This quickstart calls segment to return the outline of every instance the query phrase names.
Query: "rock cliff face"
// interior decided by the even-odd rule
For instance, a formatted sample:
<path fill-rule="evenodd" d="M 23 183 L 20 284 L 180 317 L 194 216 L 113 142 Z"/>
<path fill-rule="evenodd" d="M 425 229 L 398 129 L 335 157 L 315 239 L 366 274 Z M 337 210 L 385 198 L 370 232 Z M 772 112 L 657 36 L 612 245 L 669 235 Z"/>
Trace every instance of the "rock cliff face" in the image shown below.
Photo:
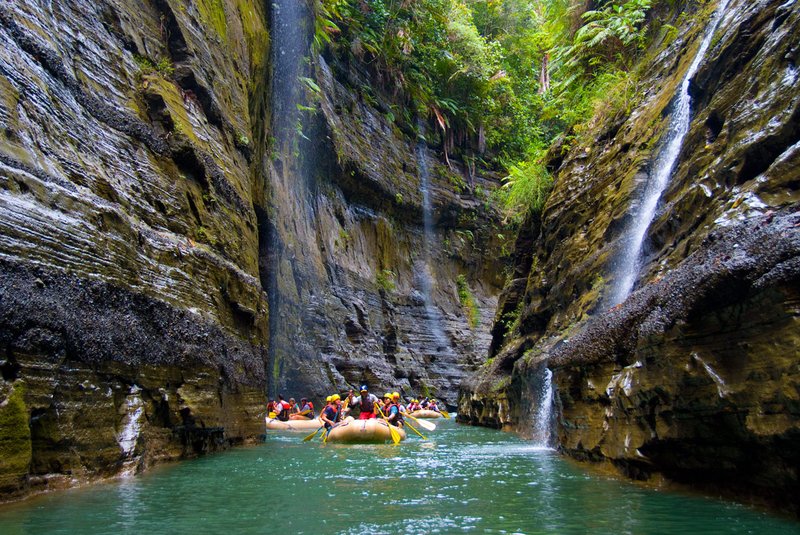
<path fill-rule="evenodd" d="M 643 267 L 633 294 L 616 307 L 608 308 L 616 257 L 630 219 L 630 205 L 649 176 L 670 111 L 670 102 L 702 38 L 702 23 L 710 12 L 697 12 L 672 43 L 659 43 L 659 51 L 640 85 L 640 100 L 631 113 L 600 124 L 560 161 L 555 161 L 557 184 L 540 219 L 528 221 L 518 239 L 514 278 L 500 297 L 489 365 L 465 383 L 458 410 L 464 421 L 533 433 L 528 423 L 540 405 L 535 394 L 547 366 L 554 374 L 556 417 L 553 425 L 559 449 L 575 458 L 608 462 L 633 478 L 674 481 L 751 497 L 797 512 L 800 429 L 800 344 L 797 337 L 800 278 L 800 215 L 797 211 L 800 155 L 800 92 L 798 86 L 800 6 L 792 2 L 731 0 L 690 88 L 692 120 L 670 183 L 648 232 Z"/>
<path fill-rule="evenodd" d="M 0 4 L 0 371 L 0 494 L 4 497 L 142 469 L 155 461 L 188 456 L 256 438 L 262 431 L 267 390 L 318 394 L 364 380 L 376 388 L 426 390 L 453 400 L 462 371 L 476 366 L 489 341 L 489 327 L 501 276 L 497 266 L 480 261 L 498 247 L 493 218 L 473 186 L 456 191 L 462 175 L 440 166 L 431 150 L 419 149 L 321 60 L 310 62 L 309 77 L 319 79 L 303 137 L 289 145 L 277 141 L 272 87 L 279 76 L 271 62 L 268 5 L 246 0 L 62 2 L 38 1 Z M 432 171 L 437 227 L 433 259 L 433 311 L 442 324 L 444 343 L 430 334 L 429 309 L 418 291 L 423 233 L 417 165 L 421 157 Z M 478 324 L 470 325 L 456 289 L 459 274 L 482 312 Z M 495 184 L 475 178 L 486 192 Z"/>

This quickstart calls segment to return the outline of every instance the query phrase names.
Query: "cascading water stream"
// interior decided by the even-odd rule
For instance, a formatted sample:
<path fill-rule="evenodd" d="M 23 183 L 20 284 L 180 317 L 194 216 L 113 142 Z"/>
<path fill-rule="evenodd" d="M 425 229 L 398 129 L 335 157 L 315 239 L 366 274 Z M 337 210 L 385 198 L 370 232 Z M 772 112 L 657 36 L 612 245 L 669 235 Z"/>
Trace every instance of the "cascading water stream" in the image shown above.
<path fill-rule="evenodd" d="M 535 445 L 539 447 L 546 448 L 550 447 L 553 424 L 553 397 L 552 371 L 545 367 L 543 367 L 544 372 L 538 385 L 538 392 L 533 393 L 536 400 L 536 409 L 533 420 L 533 440 Z"/>
<path fill-rule="evenodd" d="M 117 441 L 123 454 L 123 465 L 120 474 L 123 476 L 129 476 L 134 474 L 141 458 L 135 454 L 136 446 L 141 432 L 144 415 L 144 403 L 140 395 L 141 390 L 135 383 L 131 388 L 129 394 L 126 398 L 125 409 L 125 414 L 122 420 L 122 428 L 120 432 L 117 436 Z"/>
<path fill-rule="evenodd" d="M 417 160 L 423 200 L 423 214 L 424 242 L 423 246 L 424 262 L 420 282 L 427 316 L 431 331 L 436 340 L 438 351 L 452 349 L 441 325 L 441 317 L 433 302 L 432 296 L 433 280 L 430 264 L 431 260 L 431 246 L 434 241 L 433 221 L 430 194 L 429 171 L 426 159 L 426 145 L 424 141 L 420 140 L 417 145 Z"/>
<path fill-rule="evenodd" d="M 310 76 L 311 32 L 313 15 L 307 2 L 296 0 L 272 0 L 269 4 L 271 12 L 272 61 L 271 98 L 271 157 L 269 167 L 269 224 L 263 224 L 266 235 L 266 245 L 262 251 L 265 268 L 262 273 L 266 283 L 270 312 L 269 364 L 268 368 L 269 390 L 272 395 L 277 394 L 280 381 L 286 380 L 287 373 L 282 369 L 293 370 L 292 359 L 302 360 L 315 351 L 308 330 L 304 328 L 308 304 L 296 297 L 303 294 L 302 286 L 306 281 L 308 261 L 300 244 L 308 243 L 315 236 L 313 228 L 315 213 L 311 184 L 313 180 L 312 157 L 304 144 L 307 140 L 302 131 L 304 118 L 301 109 L 308 104 L 303 79 Z M 290 288 L 281 282 L 281 277 L 286 277 L 297 286 Z"/>
<path fill-rule="evenodd" d="M 650 178 L 641 197 L 639 206 L 628 229 L 620 251 L 615 270 L 616 285 L 611 297 L 611 306 L 619 304 L 629 296 L 635 284 L 642 266 L 642 250 L 646 234 L 654 218 L 659 201 L 670 180 L 691 122 L 691 97 L 689 93 L 690 81 L 696 73 L 711 43 L 714 33 L 726 10 L 729 0 L 721 0 L 709 24 L 700 47 L 679 87 L 673 106 L 673 111 L 661 149 L 653 165 Z"/>

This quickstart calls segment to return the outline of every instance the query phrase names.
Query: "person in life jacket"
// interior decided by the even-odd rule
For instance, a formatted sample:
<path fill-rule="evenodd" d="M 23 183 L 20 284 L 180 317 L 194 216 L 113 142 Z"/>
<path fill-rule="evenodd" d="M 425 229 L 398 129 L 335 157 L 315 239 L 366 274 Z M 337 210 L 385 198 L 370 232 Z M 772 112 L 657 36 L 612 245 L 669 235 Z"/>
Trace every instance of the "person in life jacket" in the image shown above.
<path fill-rule="evenodd" d="M 345 415 L 354 407 L 360 410 L 359 420 L 363 420 L 376 418 L 375 404 L 379 402 L 378 398 L 374 395 L 369 393 L 366 385 L 362 385 L 360 389 L 360 395 L 351 399 L 349 406 L 345 411 Z"/>
<path fill-rule="evenodd" d="M 398 427 L 404 427 L 404 421 L 402 413 L 405 412 L 405 407 L 403 407 L 400 401 L 400 394 L 397 392 L 393 392 L 389 397 L 389 402 L 384 412 L 386 415 L 389 423 Z"/>
<path fill-rule="evenodd" d="M 278 401 L 276 404 L 277 419 L 281 421 L 288 421 L 289 419 L 291 407 L 289 403 L 285 401 L 283 396 L 280 393 L 278 397 Z"/>
<path fill-rule="evenodd" d="M 412 399 L 408 406 L 407 407 L 407 412 L 413 412 L 421 409 L 419 402 L 417 399 Z"/>
<path fill-rule="evenodd" d="M 438 405 L 435 399 L 432 399 L 428 404 L 427 409 L 432 411 L 439 412 Z"/>
<path fill-rule="evenodd" d="M 296 411 L 295 413 L 290 415 L 290 420 L 309 420 L 315 418 L 313 403 L 309 401 L 305 398 L 301 398 L 300 403 L 295 405 Z"/>
<path fill-rule="evenodd" d="M 266 408 L 268 417 L 271 418 L 275 418 L 277 415 L 276 406 L 276 402 L 273 400 L 269 400 L 269 401 Z"/>
<path fill-rule="evenodd" d="M 332 396 L 328 396 L 326 399 L 327 404 L 323 409 L 320 415 L 320 419 L 322 420 L 326 430 L 330 430 L 336 423 L 338 415 L 338 408 L 336 404 L 332 399 Z"/>

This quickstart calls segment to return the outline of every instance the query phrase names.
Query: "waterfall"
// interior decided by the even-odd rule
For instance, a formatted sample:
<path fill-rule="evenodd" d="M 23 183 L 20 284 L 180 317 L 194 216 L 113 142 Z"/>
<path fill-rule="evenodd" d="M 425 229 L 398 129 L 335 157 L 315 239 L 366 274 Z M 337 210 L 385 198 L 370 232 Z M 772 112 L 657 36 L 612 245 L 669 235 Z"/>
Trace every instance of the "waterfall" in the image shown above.
<path fill-rule="evenodd" d="M 314 241 L 315 203 L 313 195 L 314 167 L 313 151 L 309 149 L 311 123 L 301 110 L 308 105 L 308 81 L 313 76 L 310 64 L 313 18 L 308 2 L 297 0 L 271 0 L 269 4 L 271 24 L 271 135 L 268 186 L 268 208 L 263 211 L 259 225 L 262 233 L 260 271 L 269 301 L 270 338 L 269 342 L 268 391 L 275 396 L 290 375 L 282 370 L 285 365 L 291 372 L 298 360 L 312 360 L 315 356 L 313 333 L 305 326 L 308 319 L 310 303 L 300 298 L 312 272 L 309 250 L 304 245 Z"/>
<path fill-rule="evenodd" d="M 533 416 L 533 440 L 535 445 L 539 447 L 546 448 L 550 447 L 553 424 L 554 413 L 553 412 L 553 399 L 554 397 L 552 379 L 553 374 L 551 370 L 543 366 L 544 373 L 541 376 L 541 380 L 537 381 L 538 391 L 535 391 L 533 396 L 536 403 L 536 409 Z"/>
<path fill-rule="evenodd" d="M 642 249 L 647 231 L 654 218 L 661 195 L 668 185 L 681 150 L 684 138 L 688 132 L 691 120 L 691 98 L 689 94 L 689 85 L 709 47 L 716 29 L 726 10 L 729 0 L 721 0 L 708 26 L 702 43 L 679 87 L 674 103 L 669 125 L 662 141 L 661 148 L 653 164 L 649 179 L 642 194 L 638 210 L 636 210 L 621 247 L 615 269 L 616 284 L 611 297 L 611 306 L 619 304 L 629 296 L 636 282 L 642 267 Z"/>
<path fill-rule="evenodd" d="M 141 390 L 135 383 L 130 389 L 129 394 L 126 398 L 126 411 L 122 421 L 122 429 L 116 438 L 121 450 L 123 462 L 121 473 L 122 476 L 134 475 L 139 462 L 139 457 L 135 455 L 136 444 L 140 435 L 144 414 L 144 403 L 140 395 Z"/>
<path fill-rule="evenodd" d="M 441 315 L 434 305 L 432 296 L 433 284 L 433 276 L 431 270 L 431 246 L 435 239 L 433 227 L 433 222 L 430 193 L 429 172 L 426 157 L 426 145 L 423 139 L 419 139 L 417 146 L 417 162 L 423 200 L 423 216 L 424 238 L 423 251 L 424 255 L 420 283 L 427 317 L 431 331 L 437 343 L 437 351 L 451 350 L 450 344 L 441 325 Z"/>
<path fill-rule="evenodd" d="M 273 46 L 272 55 L 273 66 L 271 95 L 273 111 L 272 118 L 272 126 L 275 146 L 281 151 L 296 138 L 300 116 L 297 104 L 303 104 L 303 88 L 300 79 L 304 72 L 304 59 L 309 53 L 310 45 L 306 29 L 308 14 L 303 2 L 296 0 L 272 0 L 270 4 L 271 8 L 272 25 L 271 29 Z"/>

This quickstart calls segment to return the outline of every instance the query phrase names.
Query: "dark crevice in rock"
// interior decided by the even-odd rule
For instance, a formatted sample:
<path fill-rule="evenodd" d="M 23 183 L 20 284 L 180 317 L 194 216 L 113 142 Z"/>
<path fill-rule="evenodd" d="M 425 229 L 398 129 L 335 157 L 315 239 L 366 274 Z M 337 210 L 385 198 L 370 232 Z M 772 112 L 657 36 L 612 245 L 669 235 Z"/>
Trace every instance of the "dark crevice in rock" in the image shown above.
<path fill-rule="evenodd" d="M 194 218 L 197 225 L 202 225 L 202 220 L 194 199 L 193 195 L 187 191 L 186 196 L 191 212 Z"/>
<path fill-rule="evenodd" d="M 708 134 L 707 139 L 708 143 L 713 143 L 720 134 L 725 123 L 725 119 L 716 110 L 710 111 L 710 113 L 705 123 L 708 129 Z"/>
<path fill-rule="evenodd" d="M 108 33 L 116 38 L 121 42 L 124 49 L 132 53 L 138 53 L 135 41 L 130 38 L 122 29 L 122 24 L 116 9 L 110 5 L 105 4 L 100 7 L 101 13 L 101 22 Z"/>
<path fill-rule="evenodd" d="M 173 160 L 183 175 L 197 183 L 205 190 L 208 191 L 209 185 L 206 175 L 206 169 L 203 162 L 199 158 L 197 153 L 189 142 L 176 144 L 173 153 Z"/>
<path fill-rule="evenodd" d="M 212 93 L 204 86 L 197 81 L 194 72 L 189 68 L 183 66 L 176 69 L 175 78 L 179 86 L 182 90 L 184 98 L 192 99 L 199 103 L 209 121 L 209 123 L 224 131 L 232 132 L 233 128 L 223 117 L 218 105 L 214 101 Z"/>
<path fill-rule="evenodd" d="M 5 357 L 0 362 L 0 373 L 4 381 L 9 382 L 13 382 L 18 378 L 20 369 L 19 365 L 16 360 L 15 360 L 11 351 L 7 351 Z"/>
<path fill-rule="evenodd" d="M 189 56 L 188 47 L 184 38 L 179 24 L 169 4 L 166 0 L 154 0 L 153 4 L 161 14 L 161 27 L 162 37 L 167 44 L 167 50 L 172 60 L 176 63 L 186 61 Z"/>
<path fill-rule="evenodd" d="M 737 183 L 742 184 L 757 177 L 764 172 L 787 150 L 800 140 L 800 104 L 794 110 L 790 119 L 786 121 L 778 131 L 768 136 L 756 144 L 751 145 L 745 153 L 737 178 Z"/>

